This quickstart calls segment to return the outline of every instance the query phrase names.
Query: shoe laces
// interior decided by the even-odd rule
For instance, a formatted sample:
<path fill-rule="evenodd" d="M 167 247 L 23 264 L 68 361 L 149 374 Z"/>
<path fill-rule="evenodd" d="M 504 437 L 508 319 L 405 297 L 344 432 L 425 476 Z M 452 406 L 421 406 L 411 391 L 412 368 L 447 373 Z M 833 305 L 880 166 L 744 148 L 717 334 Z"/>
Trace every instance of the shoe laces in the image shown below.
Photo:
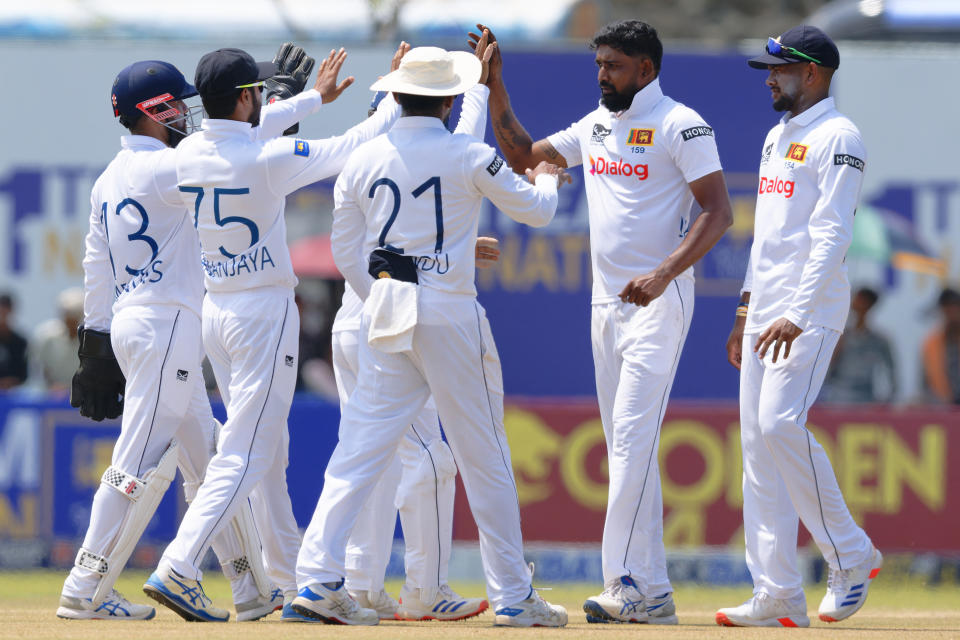
<path fill-rule="evenodd" d="M 842 570 L 830 568 L 827 581 L 828 587 L 828 591 L 832 592 L 845 593 L 849 585 L 852 569 L 848 569 Z"/>
<path fill-rule="evenodd" d="M 442 584 L 438 590 L 438 594 L 442 596 L 447 599 L 454 600 L 460 600 L 464 598 L 457 593 L 447 584 Z"/>

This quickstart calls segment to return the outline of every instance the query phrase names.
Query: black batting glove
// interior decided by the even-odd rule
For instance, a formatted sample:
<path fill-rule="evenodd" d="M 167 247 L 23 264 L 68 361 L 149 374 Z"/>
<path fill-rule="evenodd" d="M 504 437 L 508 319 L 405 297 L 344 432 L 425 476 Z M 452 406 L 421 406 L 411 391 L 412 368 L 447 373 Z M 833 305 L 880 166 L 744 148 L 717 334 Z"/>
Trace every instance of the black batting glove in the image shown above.
<path fill-rule="evenodd" d="M 278 74 L 266 80 L 264 84 L 266 104 L 271 104 L 278 100 L 284 100 L 302 92 L 307 84 L 315 64 L 314 58 L 308 56 L 303 48 L 288 42 L 281 45 L 273 61 L 277 66 Z M 286 129 L 283 135 L 293 135 L 299 131 L 299 122 Z"/>
<path fill-rule="evenodd" d="M 109 333 L 91 330 L 80 327 L 78 333 L 80 344 L 78 352 L 80 365 L 72 380 L 70 399 L 71 405 L 80 409 L 80 414 L 99 422 L 106 418 L 116 418 L 122 414 L 125 379 L 113 352 Z"/>

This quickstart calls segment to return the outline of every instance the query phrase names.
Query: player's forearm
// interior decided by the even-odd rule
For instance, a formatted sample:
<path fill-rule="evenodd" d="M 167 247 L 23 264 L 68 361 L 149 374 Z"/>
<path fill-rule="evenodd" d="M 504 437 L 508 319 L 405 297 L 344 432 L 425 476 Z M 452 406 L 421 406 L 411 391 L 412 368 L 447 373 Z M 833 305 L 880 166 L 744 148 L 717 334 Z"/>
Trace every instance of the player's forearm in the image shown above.
<path fill-rule="evenodd" d="M 309 89 L 301 93 L 285 100 L 281 100 L 263 106 L 261 114 L 261 122 L 257 130 L 257 139 L 264 140 L 281 135 L 286 129 L 302 120 L 306 117 L 319 111 L 322 105 L 322 95 L 314 89 Z"/>
<path fill-rule="evenodd" d="M 702 212 L 693 223 L 686 237 L 678 248 L 667 257 L 658 268 L 665 277 L 672 280 L 692 266 L 704 256 L 720 239 L 732 224 L 732 212 L 728 205 L 723 205 L 715 209 Z"/>
<path fill-rule="evenodd" d="M 454 133 L 467 134 L 482 140 L 485 136 L 489 90 L 485 85 L 478 84 L 468 90 L 463 97 L 460 117 Z"/>
<path fill-rule="evenodd" d="M 535 168 L 533 153 L 533 140 L 514 114 L 505 85 L 501 82 L 490 83 L 489 107 L 494 131 L 500 149 L 513 171 L 519 174 L 523 174 L 527 168 Z"/>

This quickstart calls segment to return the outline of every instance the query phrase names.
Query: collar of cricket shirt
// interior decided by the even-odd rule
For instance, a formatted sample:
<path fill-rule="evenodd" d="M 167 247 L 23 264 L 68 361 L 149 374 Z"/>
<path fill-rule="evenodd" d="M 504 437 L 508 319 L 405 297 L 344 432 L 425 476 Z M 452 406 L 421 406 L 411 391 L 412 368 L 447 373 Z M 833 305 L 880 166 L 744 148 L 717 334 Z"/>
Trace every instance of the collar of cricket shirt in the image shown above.
<path fill-rule="evenodd" d="M 156 138 L 149 136 L 131 134 L 127 135 L 121 136 L 121 147 L 125 149 L 140 150 L 149 149 L 156 150 L 168 148 L 166 144 Z"/>
<path fill-rule="evenodd" d="M 392 128 L 433 128 L 446 129 L 444 123 L 439 118 L 430 116 L 401 116 L 395 123 Z"/>
<path fill-rule="evenodd" d="M 617 113 L 611 112 L 614 115 L 620 118 L 626 118 L 645 115 L 663 98 L 663 94 L 659 81 L 659 77 L 655 77 L 649 84 L 635 94 L 630 107 L 622 112 Z"/>
<path fill-rule="evenodd" d="M 835 102 L 833 97 L 827 97 L 812 106 L 800 114 L 791 118 L 788 113 L 783 116 L 781 121 L 786 125 L 790 125 L 800 127 L 805 127 L 809 125 L 825 113 L 835 108 Z"/>
<path fill-rule="evenodd" d="M 222 135 L 244 135 L 249 136 L 253 130 L 253 126 L 248 122 L 229 119 L 210 119 L 204 118 L 201 123 L 201 129 L 207 131 Z"/>

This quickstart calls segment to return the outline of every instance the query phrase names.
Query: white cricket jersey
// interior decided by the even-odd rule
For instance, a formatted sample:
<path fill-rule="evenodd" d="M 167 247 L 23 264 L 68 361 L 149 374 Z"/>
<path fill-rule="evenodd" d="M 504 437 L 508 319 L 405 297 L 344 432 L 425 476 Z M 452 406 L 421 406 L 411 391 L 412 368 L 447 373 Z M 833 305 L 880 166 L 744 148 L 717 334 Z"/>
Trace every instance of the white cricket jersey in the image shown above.
<path fill-rule="evenodd" d="M 631 106 L 623 112 L 613 113 L 602 105 L 566 129 L 548 137 L 549 141 L 565 159 L 569 167 L 583 164 L 588 207 L 593 279 L 592 303 L 598 304 L 616 301 L 620 292 L 634 277 L 653 271 L 680 245 L 688 231 L 696 200 L 687 184 L 721 169 L 713 131 L 696 112 L 663 94 L 657 78 L 634 96 Z M 694 277 L 691 268 L 679 277 Z"/>
<path fill-rule="evenodd" d="M 85 283 L 84 326 L 108 332 L 113 314 L 122 307 L 135 304 L 180 304 L 199 314 L 204 290 L 200 266 L 200 245 L 178 191 L 174 150 L 152 136 L 129 135 L 121 137 L 121 150 L 96 181 L 91 193 L 91 213 L 84 260 Z M 318 92 L 311 90 L 287 100 L 264 107 L 260 125 L 250 134 L 260 138 L 276 137 L 286 128 L 320 107 L 322 99 Z"/>
<path fill-rule="evenodd" d="M 384 99 L 375 115 L 339 136 L 320 140 L 306 140 L 283 137 L 264 141 L 255 138 L 248 123 L 222 119 L 204 119 L 201 131 L 184 140 L 176 150 L 177 179 L 181 197 L 199 234 L 207 290 L 213 292 L 241 291 L 264 286 L 278 286 L 292 289 L 298 282 L 294 274 L 287 244 L 284 214 L 286 195 L 304 186 L 339 173 L 350 154 L 358 145 L 387 129 L 399 115 L 399 108 L 393 99 Z"/>
<path fill-rule="evenodd" d="M 373 280 L 368 273 L 368 255 L 379 246 L 415 258 L 420 286 L 454 294 L 477 295 L 474 282 L 476 238 L 482 199 L 487 196 L 495 206 L 516 221 L 541 227 L 551 221 L 557 206 L 556 177 L 542 175 L 535 186 L 513 173 L 492 147 L 466 134 L 451 134 L 437 117 L 401 117 L 390 132 L 360 146 L 351 157 L 335 185 L 335 208 L 331 241 L 337 266 L 361 299 L 367 299 Z"/>
<path fill-rule="evenodd" d="M 842 332 L 849 307 L 849 287 L 844 259 L 851 241 L 855 213 L 862 184 L 866 153 L 859 131 L 851 121 L 836 110 L 833 98 L 826 98 L 792 119 L 786 115 L 767 135 L 762 151 L 753 243 L 744 286 L 751 294 L 745 331 L 760 332 L 782 316 L 802 329 L 818 325 Z"/>
<path fill-rule="evenodd" d="M 480 140 L 484 139 L 486 127 L 487 105 L 489 90 L 486 85 L 476 84 L 465 92 L 463 98 L 460 117 L 454 133 L 460 133 L 472 136 Z M 351 331 L 356 331 L 360 330 L 363 302 L 347 281 L 346 281 L 340 309 L 337 313 L 332 328 L 332 332 Z M 363 254 L 362 258 L 368 257 Z"/>

